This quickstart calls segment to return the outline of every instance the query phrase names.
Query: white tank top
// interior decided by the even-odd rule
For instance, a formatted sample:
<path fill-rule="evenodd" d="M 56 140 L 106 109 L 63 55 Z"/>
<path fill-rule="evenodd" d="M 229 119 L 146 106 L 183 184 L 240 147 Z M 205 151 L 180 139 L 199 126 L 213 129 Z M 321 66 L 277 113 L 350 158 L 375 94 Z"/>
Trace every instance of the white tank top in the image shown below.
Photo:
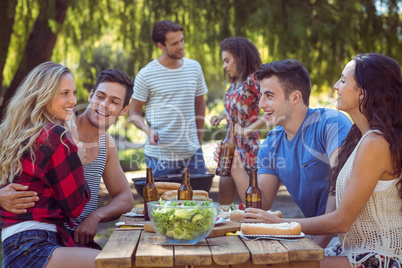
<path fill-rule="evenodd" d="M 386 267 L 391 259 L 397 260 L 402 265 L 402 200 L 399 196 L 399 192 L 396 186 L 397 182 L 402 178 L 402 174 L 399 179 L 393 180 L 392 183 L 387 181 L 379 181 L 376 187 L 377 191 L 374 191 L 363 209 L 347 233 L 339 234 L 340 241 L 343 245 L 343 250 L 346 254 L 350 262 L 355 266 L 364 261 L 371 256 L 380 255 L 384 256 Z M 361 142 L 367 134 L 375 130 L 370 130 L 362 137 L 340 172 L 336 184 L 336 204 L 338 208 L 341 199 L 351 175 L 356 153 Z M 361 254 L 367 254 L 365 258 L 357 262 L 355 257 Z M 382 132 L 374 131 L 380 134 Z"/>

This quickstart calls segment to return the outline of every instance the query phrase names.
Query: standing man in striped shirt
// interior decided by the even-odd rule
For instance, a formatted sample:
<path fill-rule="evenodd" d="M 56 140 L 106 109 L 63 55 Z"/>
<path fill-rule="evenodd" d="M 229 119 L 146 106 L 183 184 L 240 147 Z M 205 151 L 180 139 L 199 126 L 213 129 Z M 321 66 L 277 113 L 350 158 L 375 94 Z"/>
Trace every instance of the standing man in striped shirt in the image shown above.
<path fill-rule="evenodd" d="M 205 111 L 205 103 L 204 96 L 208 91 L 200 64 L 196 61 L 184 57 L 184 44 L 183 29 L 180 25 L 169 20 L 164 20 L 156 23 L 152 33 L 152 39 L 163 53 L 160 57 L 147 64 L 136 76 L 130 111 L 132 120 L 135 126 L 146 133 L 147 137 L 144 150 L 147 166 L 153 168 L 154 176 L 180 173 L 185 167 L 189 168 L 191 174 L 206 174 L 206 169 L 201 147 L 203 134 Z M 145 106 L 145 122 L 142 114 L 143 106 Z"/>

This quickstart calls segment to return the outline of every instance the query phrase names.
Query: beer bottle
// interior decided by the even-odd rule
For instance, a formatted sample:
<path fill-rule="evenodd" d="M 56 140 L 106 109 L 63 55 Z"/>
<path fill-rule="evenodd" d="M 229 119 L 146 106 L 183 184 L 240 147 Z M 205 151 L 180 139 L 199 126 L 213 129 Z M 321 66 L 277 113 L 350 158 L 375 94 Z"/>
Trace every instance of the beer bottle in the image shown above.
<path fill-rule="evenodd" d="M 257 169 L 251 169 L 250 175 L 249 186 L 245 194 L 246 194 L 246 208 L 252 207 L 253 208 L 257 208 L 261 209 L 262 207 L 262 194 L 259 188 L 258 187 L 257 173 Z"/>
<path fill-rule="evenodd" d="M 193 196 L 193 191 L 190 184 L 190 180 L 189 169 L 187 168 L 185 168 L 182 175 L 182 183 L 178 190 L 178 200 L 192 200 Z"/>
<path fill-rule="evenodd" d="M 234 153 L 236 146 L 234 138 L 234 128 L 235 124 L 233 121 L 229 126 L 228 131 L 224 140 L 222 141 L 221 146 L 221 151 L 219 157 L 218 165 L 216 171 L 216 175 L 223 176 L 230 176 L 231 174 L 231 169 L 234 156 Z"/>
<path fill-rule="evenodd" d="M 143 188 L 144 209 L 144 219 L 148 221 L 149 220 L 150 220 L 148 212 L 147 203 L 151 201 L 157 201 L 158 190 L 156 184 L 155 186 L 154 179 L 152 169 L 151 167 L 147 168 L 146 169 L 146 183 Z"/>

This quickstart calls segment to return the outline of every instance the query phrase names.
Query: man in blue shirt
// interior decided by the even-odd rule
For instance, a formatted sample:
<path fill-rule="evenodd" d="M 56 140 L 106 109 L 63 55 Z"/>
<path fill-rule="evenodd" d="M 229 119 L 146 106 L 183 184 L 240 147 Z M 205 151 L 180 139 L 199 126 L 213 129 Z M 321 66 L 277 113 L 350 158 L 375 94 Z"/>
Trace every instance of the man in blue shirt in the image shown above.
<path fill-rule="evenodd" d="M 335 207 L 335 201 L 332 195 L 328 199 L 328 174 L 331 168 L 335 163 L 339 146 L 349 131 L 352 124 L 346 116 L 335 110 L 321 108 L 317 109 L 309 109 L 309 99 L 311 91 L 311 84 L 309 74 L 304 65 L 295 60 L 285 60 L 261 65 L 255 76 L 260 82 L 260 101 L 259 106 L 264 112 L 269 126 L 278 126 L 268 133 L 266 140 L 262 143 L 258 156 L 258 184 L 263 196 L 263 209 L 270 209 L 276 196 L 281 182 L 285 185 L 296 204 L 300 207 L 305 217 L 321 215 Z M 232 170 L 232 175 L 235 181 L 238 192 L 244 203 L 245 193 L 249 183 L 249 179 L 244 169 L 236 157 Z M 332 236 L 315 237 L 313 241 L 322 246 L 326 246 L 330 240 Z M 262 219 L 264 215 L 263 210 L 257 216 Z"/>

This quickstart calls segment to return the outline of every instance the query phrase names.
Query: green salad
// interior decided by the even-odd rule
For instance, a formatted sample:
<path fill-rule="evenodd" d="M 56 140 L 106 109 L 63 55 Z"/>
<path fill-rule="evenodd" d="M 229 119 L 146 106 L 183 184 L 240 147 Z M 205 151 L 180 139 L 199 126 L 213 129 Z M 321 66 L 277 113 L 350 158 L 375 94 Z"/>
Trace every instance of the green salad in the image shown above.
<path fill-rule="evenodd" d="M 153 220 L 154 227 L 159 234 L 166 236 L 167 240 L 189 241 L 193 240 L 197 240 L 202 236 L 207 236 L 211 230 L 215 222 L 217 212 L 215 207 L 208 201 L 200 203 L 193 201 L 184 201 L 180 204 L 176 201 L 166 201 L 159 200 L 160 206 L 152 211 L 151 216 Z"/>

